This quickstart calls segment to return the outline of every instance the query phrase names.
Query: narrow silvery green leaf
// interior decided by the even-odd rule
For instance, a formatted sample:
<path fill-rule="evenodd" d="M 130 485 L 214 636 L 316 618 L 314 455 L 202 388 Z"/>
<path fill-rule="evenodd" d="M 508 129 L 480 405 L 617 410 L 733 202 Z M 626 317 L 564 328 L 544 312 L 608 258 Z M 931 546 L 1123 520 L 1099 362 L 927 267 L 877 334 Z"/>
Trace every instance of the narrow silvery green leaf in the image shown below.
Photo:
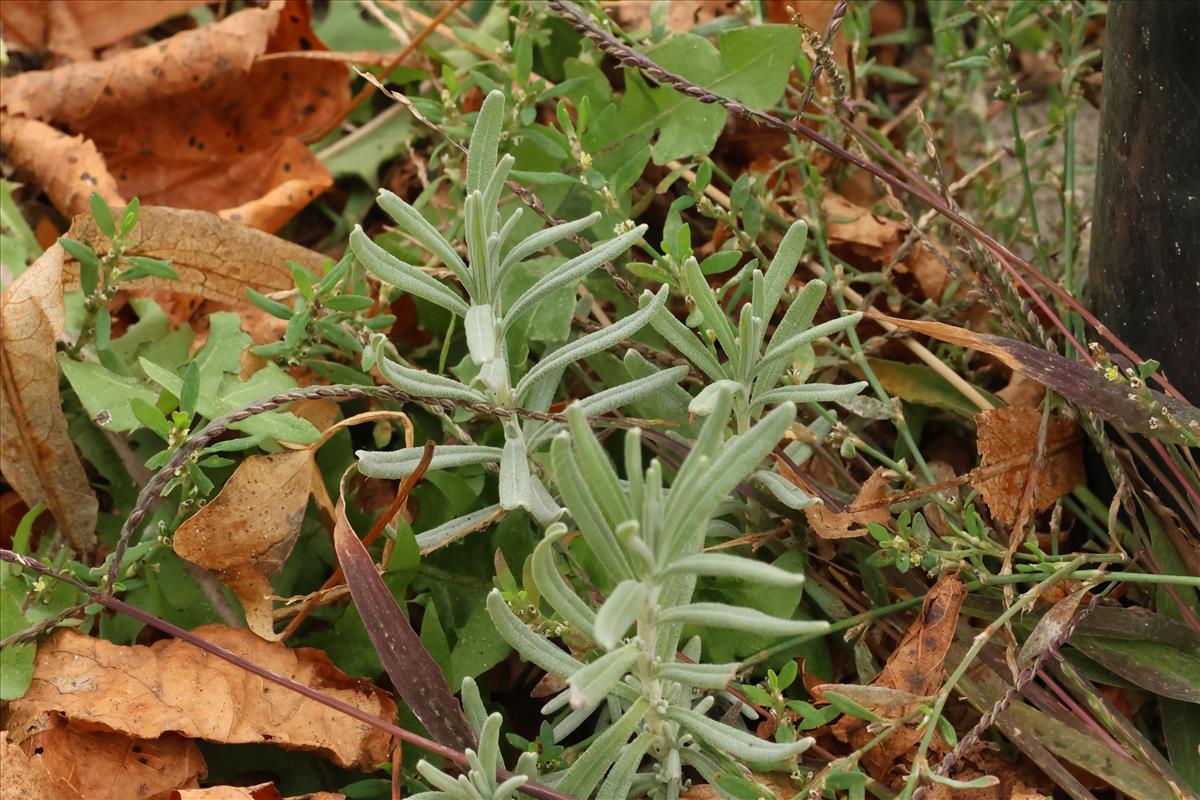
<path fill-rule="evenodd" d="M 705 325 L 715 333 L 728 357 L 735 357 L 737 352 L 736 334 L 724 310 L 720 307 L 716 295 L 703 275 L 695 258 L 688 258 L 684 265 L 684 276 L 687 289 L 702 317 Z"/>
<path fill-rule="evenodd" d="M 496 357 L 498 340 L 495 324 L 495 319 L 492 305 L 472 305 L 465 316 L 464 321 L 464 326 L 469 352 L 473 362 L 479 365 L 491 360 Z"/>
<path fill-rule="evenodd" d="M 473 301 L 479 303 L 490 302 L 490 281 L 488 273 L 485 219 L 485 211 L 482 207 L 483 201 L 481 192 L 475 191 L 468 194 L 464 203 L 464 229 L 467 246 L 469 267 L 472 275 L 476 293 L 472 295 Z"/>
<path fill-rule="evenodd" d="M 515 159 L 511 154 L 507 154 L 500 158 L 494 172 L 488 177 L 487 184 L 482 193 L 481 213 L 485 214 L 484 221 L 484 230 L 490 234 L 495 230 L 494 221 L 498 213 L 499 200 Z M 499 266 L 500 260 L 497 258 L 494 264 L 488 266 Z"/>
<path fill-rule="evenodd" d="M 567 678 L 583 667 L 583 664 L 535 632 L 515 615 L 504 600 L 499 590 L 493 589 L 487 597 L 487 605 L 490 618 L 503 639 L 527 660 L 555 675 Z"/>
<path fill-rule="evenodd" d="M 807 223 L 802 220 L 797 220 L 789 228 L 778 248 L 766 273 L 764 297 L 764 308 L 761 313 L 765 317 L 772 313 L 782 297 L 788 283 L 794 274 L 805 247 L 808 229 Z"/>
<path fill-rule="evenodd" d="M 449 797 L 456 799 L 465 796 L 463 789 L 456 780 L 423 759 L 417 762 L 417 772 L 433 786 L 443 792 Z"/>
<path fill-rule="evenodd" d="M 690 573 L 698 575 L 736 578 L 771 586 L 794 587 L 803 583 L 805 579 L 803 574 L 790 572 L 754 559 L 719 553 L 700 553 L 671 562 L 665 570 L 665 574 L 679 574 Z"/>
<path fill-rule="evenodd" d="M 469 307 L 457 294 L 419 269 L 402 261 L 374 243 L 362 230 L 360 226 L 356 226 L 350 237 L 350 246 L 356 257 L 369 271 L 381 280 L 405 291 L 442 307 L 460 316 L 465 316 Z"/>
<path fill-rule="evenodd" d="M 738 663 L 710 664 L 674 662 L 661 664 L 655 667 L 654 676 L 662 680 L 676 682 L 692 687 L 711 690 L 720 690 L 733 680 L 740 665 Z"/>
<path fill-rule="evenodd" d="M 504 258 L 496 278 L 496 291 L 499 292 L 499 285 L 514 266 L 530 255 L 543 252 L 549 247 L 562 239 L 592 226 L 602 217 L 598 211 L 578 220 L 565 222 L 536 232 L 515 245 Z"/>
<path fill-rule="evenodd" d="M 729 441 L 705 471 L 681 493 L 676 486 L 669 494 L 663 524 L 673 542 L 687 541 L 684 537 L 695 536 L 697 530 L 701 530 L 715 508 L 737 484 L 749 476 L 761 460 L 771 451 L 795 418 L 795 407 L 789 403 L 777 407 L 746 433 Z M 668 544 L 660 553 L 679 553 L 678 548 Z"/>
<path fill-rule="evenodd" d="M 610 767 L 617 761 L 630 738 L 639 728 L 649 706 L 645 699 L 637 699 L 624 714 L 589 745 L 567 771 L 556 787 L 561 792 L 571 797 L 582 798 L 589 797 Z"/>
<path fill-rule="evenodd" d="M 440 260 L 442 264 L 452 271 L 471 295 L 475 292 L 467 267 L 457 252 L 450 243 L 417 209 L 393 193 L 385 189 L 381 189 L 377 199 L 378 204 L 397 224 L 401 230 L 411 236 Z"/>
<path fill-rule="evenodd" d="M 465 677 L 462 682 L 460 696 L 465 713 L 471 726 L 477 733 L 481 732 L 488 717 L 476 682 L 471 677 Z"/>
<path fill-rule="evenodd" d="M 500 464 L 499 493 L 501 507 L 507 510 L 519 507 L 528 507 L 531 502 L 531 487 L 529 463 L 524 439 L 519 432 L 506 439 Z"/>
<path fill-rule="evenodd" d="M 631 519 L 633 514 L 627 496 L 621 487 L 616 473 L 606 453 L 595 436 L 579 403 L 572 403 L 567 410 L 568 424 L 572 439 L 572 444 L 580 471 L 606 520 L 614 527 L 621 522 Z"/>
<path fill-rule="evenodd" d="M 744 385 L 735 380 L 719 380 L 705 386 L 692 400 L 688 407 L 689 413 L 698 416 L 709 416 L 718 410 L 718 402 L 722 392 L 728 392 L 731 396 L 735 396 L 739 393 L 745 394 Z"/>
<path fill-rule="evenodd" d="M 594 625 L 595 615 L 591 608 L 577 595 L 559 571 L 553 551 L 553 544 L 566 533 L 566 526 L 557 523 L 547 530 L 543 539 L 535 548 L 531 558 L 532 573 L 540 594 L 567 622 L 590 639 L 594 640 Z"/>
<path fill-rule="evenodd" d="M 784 341 L 776 343 L 777 336 L 773 338 L 772 343 L 756 368 L 755 375 L 760 376 L 779 365 L 786 364 L 798 348 L 829 335 L 854 327 L 862 317 L 862 312 L 855 312 L 812 327 Z"/>
<path fill-rule="evenodd" d="M 525 208 L 517 207 L 512 212 L 499 230 L 496 236 L 496 246 L 498 250 L 496 260 L 497 270 L 492 273 L 493 284 L 492 289 L 493 296 L 499 296 L 500 283 L 505 273 L 503 267 L 503 260 L 500 255 L 511 235 L 512 231 L 522 218 Z"/>
<path fill-rule="evenodd" d="M 649 749 L 653 739 L 648 733 L 642 732 L 635 739 L 624 746 L 618 759 L 608 773 L 596 796 L 596 800 L 627 800 L 638 768 Z"/>
<path fill-rule="evenodd" d="M 678 384 L 689 373 L 686 365 L 670 368 L 605 389 L 579 401 L 580 409 L 588 416 L 598 416 L 624 407 Z"/>
<path fill-rule="evenodd" d="M 551 462 L 555 482 L 566 506 L 581 532 L 586 543 L 611 578 L 616 581 L 633 577 L 633 573 L 617 540 L 612 526 L 602 511 L 591 486 L 582 473 L 569 436 L 561 433 L 551 444 Z"/>
<path fill-rule="evenodd" d="M 458 517 L 429 530 L 422 532 L 415 537 L 417 546 L 422 554 L 427 554 L 456 541 L 488 524 L 501 510 L 500 504 L 492 504 Z"/>
<path fill-rule="evenodd" d="M 422 458 L 424 450 L 421 446 L 388 451 L 357 450 L 360 472 L 371 477 L 396 480 L 406 477 L 414 471 Z M 500 461 L 503 452 L 500 448 L 474 445 L 445 445 L 435 447 L 428 469 L 435 470 L 472 464 L 493 463 Z"/>
<path fill-rule="evenodd" d="M 641 611 L 646 597 L 646 585 L 639 580 L 625 580 L 618 584 L 596 614 L 594 630 L 597 643 L 610 650 L 622 639 Z"/>
<path fill-rule="evenodd" d="M 595 705 L 578 707 L 573 709 L 555 723 L 552 729 L 553 741 L 556 743 L 561 742 L 568 738 L 594 715 L 599 703 Z M 548 713 L 553 714 L 569 705 L 571 691 L 569 689 L 561 694 L 554 701 L 558 708 Z M 549 702 L 542 710 L 545 716 L 551 705 Z M 557 702 L 561 699 L 561 703 Z"/>
<path fill-rule="evenodd" d="M 537 522 L 543 526 L 557 521 L 565 511 L 550 494 L 539 477 L 531 471 L 531 502 L 528 510 Z"/>
<path fill-rule="evenodd" d="M 761 320 L 753 314 L 752 304 L 745 304 L 741 308 L 738 333 L 738 361 L 736 372 L 747 384 L 760 351 L 761 339 L 765 327 Z"/>
<path fill-rule="evenodd" d="M 765 470 L 760 470 L 754 474 L 754 480 L 763 486 L 777 499 L 785 505 L 795 510 L 799 510 L 820 503 L 821 501 L 806 494 L 792 483 L 779 474 Z"/>
<path fill-rule="evenodd" d="M 525 393 L 534 383 L 553 370 L 561 369 L 573 362 L 601 351 L 630 336 L 646 324 L 665 300 L 667 295 L 668 287 L 663 286 L 650 304 L 618 321 L 612 325 L 583 337 L 560 348 L 542 359 L 519 381 L 515 391 L 518 401 L 524 398 Z"/>
<path fill-rule="evenodd" d="M 537 301 L 560 288 L 575 285 L 588 273 L 624 253 L 647 229 L 647 225 L 641 225 L 621 235 L 597 245 L 590 250 L 570 260 L 543 276 L 513 302 L 504 314 L 503 329 L 507 330 L 521 315 L 530 310 Z"/>
<path fill-rule="evenodd" d="M 480 384 L 494 395 L 499 395 L 508 385 L 509 377 L 507 360 L 500 354 L 495 357 L 483 363 L 471 384 Z"/>
<path fill-rule="evenodd" d="M 475 402 L 489 402 L 488 396 L 455 380 L 421 370 L 406 367 L 390 359 L 384 358 L 379 361 L 377 365 L 380 372 L 386 380 L 396 388 L 419 397 L 446 398 Z"/>
<path fill-rule="evenodd" d="M 829 629 L 829 623 L 822 620 L 792 620 L 771 616 L 755 609 L 718 603 L 694 603 L 666 609 L 659 614 L 659 622 L 689 624 L 717 628 L 750 631 L 766 635 L 787 636 L 820 633 Z"/>
<path fill-rule="evenodd" d="M 637 645 L 631 643 L 604 655 L 575 672 L 568 680 L 571 690 L 570 701 L 573 708 L 579 708 L 593 706 L 605 698 L 611 689 L 628 671 L 638 657 L 639 651 Z"/>
<path fill-rule="evenodd" d="M 810 384 L 778 387 L 756 396 L 751 408 L 759 408 L 782 402 L 804 403 L 809 402 L 842 402 L 857 396 L 868 384 L 864 380 L 853 383 L 841 385 L 823 384 Z"/>
<path fill-rule="evenodd" d="M 693 425 L 687 421 L 687 406 L 692 397 L 681 385 L 665 386 L 662 391 L 649 396 L 643 401 L 648 407 L 647 412 L 654 417 L 681 421 L 677 431 L 683 435 L 689 435 Z M 636 350 L 630 349 L 625 354 L 622 361 L 627 373 L 634 379 L 643 379 L 657 374 L 663 370 L 651 363 Z"/>
<path fill-rule="evenodd" d="M 826 293 L 826 284 L 818 280 L 813 280 L 806 283 L 791 303 L 772 335 L 767 350 L 775 343 L 785 341 L 811 325 L 812 320 Z M 760 392 L 773 388 L 781 377 L 787 364 L 781 361 L 769 369 L 764 369 L 760 366 L 756 368 L 756 390 Z"/>
<path fill-rule="evenodd" d="M 499 738 L 503 717 L 498 711 L 488 716 L 479 732 L 477 737 L 479 746 L 478 758 L 485 776 L 490 783 L 494 783 L 496 769 L 503 766 L 500 761 Z"/>
<path fill-rule="evenodd" d="M 643 506 L 644 490 L 644 471 L 643 467 L 641 434 L 640 429 L 634 428 L 626 432 L 623 444 L 625 470 L 630 501 L 633 508 L 639 509 Z"/>
<path fill-rule="evenodd" d="M 667 712 L 667 717 L 677 722 L 707 746 L 725 753 L 736 760 L 758 764 L 785 760 L 806 751 L 815 741 L 809 736 L 792 743 L 777 743 L 762 739 L 753 734 L 716 721 L 694 711 L 673 705 Z"/>
<path fill-rule="evenodd" d="M 493 89 L 486 97 L 478 114 L 468 147 L 466 186 L 467 192 L 483 191 L 496 168 L 499 142 L 501 133 L 505 103 L 505 98 L 502 92 Z"/>

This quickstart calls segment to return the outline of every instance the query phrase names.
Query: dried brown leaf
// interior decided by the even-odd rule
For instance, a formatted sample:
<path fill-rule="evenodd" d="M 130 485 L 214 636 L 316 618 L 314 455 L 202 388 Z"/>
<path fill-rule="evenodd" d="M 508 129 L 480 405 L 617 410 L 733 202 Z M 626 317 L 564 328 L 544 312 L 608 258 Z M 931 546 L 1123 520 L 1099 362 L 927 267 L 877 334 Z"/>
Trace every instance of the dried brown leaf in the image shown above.
<path fill-rule="evenodd" d="M 315 462 L 315 450 L 306 448 L 272 455 L 250 456 L 241 463 L 215 498 L 182 524 L 174 535 L 174 550 L 181 557 L 212 571 L 241 601 L 249 629 L 266 639 L 275 639 L 271 579 L 282 567 L 298 538 L 310 495 L 332 516 L 332 505 Z"/>
<path fill-rule="evenodd" d="M 55 344 L 65 325 L 63 287 L 78 282 L 78 267 L 56 243 L 0 295 L 0 426 L 6 434 L 0 438 L 0 470 L 29 506 L 44 502 L 76 551 L 85 555 L 93 549 L 97 502 L 68 432 L 59 394 Z M 146 277 L 131 286 L 197 295 L 224 302 L 243 303 L 247 287 L 266 293 L 292 287 L 288 260 L 319 270 L 324 260 L 321 255 L 268 234 L 243 227 L 204 212 L 144 207 L 130 239 L 139 243 L 128 254 L 171 260 L 179 278 L 178 282 Z M 79 217 L 68 234 L 104 252 L 104 239 L 90 217 Z"/>
<path fill-rule="evenodd" d="M 345 796 L 339 793 L 321 791 L 307 794 L 296 798 L 283 798 L 273 783 L 268 782 L 250 786 L 217 786 L 200 789 L 186 789 L 173 792 L 169 800 L 344 800 Z"/>
<path fill-rule="evenodd" d="M 123 800 L 134 797 L 150 800 L 165 800 L 174 789 L 193 787 L 207 774 L 206 762 L 194 742 L 172 732 L 150 740 L 137 739 L 121 733 L 77 729 L 58 714 L 48 713 L 34 721 L 35 732 L 15 742 L 7 731 L 0 732 L 0 761 L 3 777 L 0 790 L 1 800 Z"/>
<path fill-rule="evenodd" d="M 944 662 L 954 639 L 956 623 L 967 592 L 956 573 L 945 573 L 926 596 L 919 615 L 910 626 L 872 685 L 920 696 L 934 695 L 939 689 L 944 675 Z M 904 757 L 922 736 L 923 731 L 913 723 L 897 728 L 895 733 L 865 754 L 863 761 L 869 775 L 888 785 L 899 775 L 892 773 L 896 765 L 906 763 Z M 831 729 L 837 738 L 858 748 L 874 737 L 865 720 L 843 716 Z M 889 709 L 889 716 L 902 716 L 916 707 Z"/>
<path fill-rule="evenodd" d="M 285 748 L 314 751 L 343 767 L 372 768 L 388 757 L 389 735 L 313 700 L 265 683 L 254 675 L 179 640 L 162 640 L 151 646 L 122 647 L 69 630 L 59 630 L 39 648 L 32 683 L 24 698 L 12 702 L 7 728 L 18 741 L 36 732 L 48 713 L 59 712 L 78 725 L 152 740 L 168 732 L 224 743 L 273 743 Z M 256 664 L 304 684 L 380 718 L 392 719 L 397 707 L 385 692 L 366 682 L 355 681 L 336 668 L 323 652 L 309 648 L 288 649 L 285 645 L 265 641 L 248 630 L 209 625 L 194 630 L 196 635 Z"/>
<path fill-rule="evenodd" d="M 842 539 L 867 535 L 866 524 L 874 522 L 885 526 L 892 521 L 886 505 L 880 505 L 888 493 L 887 470 L 878 467 L 864 482 L 852 504 L 843 512 L 833 512 L 822 506 L 811 506 L 804 509 L 807 520 L 815 533 L 823 539 Z"/>
<path fill-rule="evenodd" d="M 55 342 L 65 323 L 62 281 L 64 252 L 58 244 L 50 248 L 0 296 L 0 430 L 0 467 L 6 480 L 30 507 L 40 502 L 46 505 L 74 550 L 83 556 L 94 549 L 98 502 L 68 432 L 60 404 Z"/>
<path fill-rule="evenodd" d="M 335 62 L 306 59 L 260 62 L 267 53 L 325 49 L 311 29 L 309 5 L 301 0 L 273 0 L 269 7 L 245 9 L 205 28 L 185 31 L 156 44 L 127 52 L 105 61 L 67 65 L 54 70 L 25 72 L 5 81 L 3 104 L 10 114 L 55 123 L 90 138 L 102 154 L 123 198 L 139 197 L 144 203 L 209 210 L 254 227 L 273 231 L 332 183 L 331 176 L 300 138 L 319 133 L 339 118 L 349 99 L 347 66 Z"/>
<path fill-rule="evenodd" d="M 153 2 L 130 2 L 126 0 L 21 0 L 0 4 L 0 22 L 4 26 L 6 42 L 23 49 L 46 50 L 75 61 L 91 60 L 95 49 L 107 46 L 202 4 L 202 0 L 157 0 Z"/>
<path fill-rule="evenodd" d="M 55 206 L 69 216 L 88 212 L 91 192 L 98 192 L 112 206 L 119 207 L 125 204 L 102 156 L 92 141 L 82 136 L 72 136 L 38 120 L 0 113 L 0 151 L 5 159 L 13 165 L 19 174 L 40 186 Z"/>
<path fill-rule="evenodd" d="M 1007 525 L 1013 525 L 1017 520 L 1022 497 L 1037 446 L 1042 414 L 1038 409 L 1025 406 L 1005 406 L 976 414 L 978 434 L 977 444 L 981 458 L 981 469 L 973 475 L 972 483 L 981 493 L 994 517 Z M 1036 472 L 1036 485 L 1032 500 L 1032 509 L 1037 512 L 1048 508 L 1060 497 L 1073 489 L 1083 478 L 1082 444 L 1075 420 L 1054 416 L 1049 420 L 1046 438 L 1045 461 Z M 1000 471 L 988 469 L 1010 463 L 1014 468 Z"/>

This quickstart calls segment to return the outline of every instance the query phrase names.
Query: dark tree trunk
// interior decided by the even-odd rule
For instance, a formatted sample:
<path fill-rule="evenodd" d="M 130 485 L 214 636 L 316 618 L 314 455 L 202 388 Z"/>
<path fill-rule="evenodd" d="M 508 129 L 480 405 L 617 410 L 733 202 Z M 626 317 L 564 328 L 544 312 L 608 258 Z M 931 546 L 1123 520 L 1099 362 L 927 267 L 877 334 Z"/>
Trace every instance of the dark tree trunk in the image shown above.
<path fill-rule="evenodd" d="M 1200 0 L 1116 0 L 1109 5 L 1103 68 L 1103 110 L 1089 283 L 1090 305 L 1097 315 L 1143 357 L 1159 359 L 1167 377 L 1194 403 L 1200 402 Z"/>

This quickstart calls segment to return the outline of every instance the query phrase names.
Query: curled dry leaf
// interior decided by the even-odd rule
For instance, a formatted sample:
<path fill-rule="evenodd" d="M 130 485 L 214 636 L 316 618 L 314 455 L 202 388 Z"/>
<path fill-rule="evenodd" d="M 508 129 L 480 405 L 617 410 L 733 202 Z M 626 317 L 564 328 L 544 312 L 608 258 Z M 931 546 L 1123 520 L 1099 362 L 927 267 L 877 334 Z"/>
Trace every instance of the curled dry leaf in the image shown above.
<path fill-rule="evenodd" d="M 892 518 L 883 502 L 888 494 L 887 470 L 878 467 L 862 485 L 853 503 L 843 512 L 833 512 L 822 506 L 811 506 L 803 509 L 807 519 L 815 534 L 824 539 L 842 539 L 867 535 L 867 524 L 873 522 L 883 525 L 890 523 Z"/>
<path fill-rule="evenodd" d="M 919 615 L 910 626 L 882 670 L 871 685 L 923 697 L 935 694 L 939 690 L 944 672 L 944 662 L 954 639 L 955 627 L 967 592 L 956 573 L 945 573 L 926 596 Z M 887 785 L 900 775 L 891 773 L 894 767 L 907 763 L 904 757 L 923 735 L 923 730 L 915 726 L 918 720 L 898 728 L 895 733 L 865 754 L 863 762 L 871 776 Z M 837 738 L 858 749 L 874 737 L 865 720 L 844 716 L 833 727 L 832 731 Z M 884 716 L 897 718 L 916 709 L 914 705 L 900 708 L 888 707 Z M 864 698 L 854 698 L 861 703 Z"/>
<path fill-rule="evenodd" d="M 72 136 L 38 120 L 0 114 L 0 152 L 22 174 L 28 176 L 41 187 L 55 206 L 69 216 L 88 212 L 91 192 L 98 192 L 112 206 L 123 206 L 124 202 L 102 156 L 92 141 L 82 136 Z"/>
<path fill-rule="evenodd" d="M 7 482 L 14 488 L 29 507 L 41 502 L 49 509 L 63 534 L 78 553 L 85 556 L 94 549 L 98 502 L 68 433 L 66 419 L 61 410 L 55 343 L 65 324 L 62 282 L 64 251 L 56 244 L 50 248 L 0 296 L 0 427 L 6 434 L 0 438 L 0 467 Z"/>
<path fill-rule="evenodd" d="M 18 743 L 44 729 L 53 714 L 62 714 L 75 725 L 93 730 L 118 731 L 137 738 L 154 739 L 168 732 L 224 743 L 272 743 L 288 749 L 315 751 L 340 766 L 369 769 L 388 758 L 389 735 L 315 701 L 266 683 L 252 674 L 180 640 L 162 640 L 151 646 L 122 647 L 69 630 L 59 630 L 39 648 L 33 681 L 25 697 L 11 703 L 7 730 Z M 353 680 L 337 669 L 323 652 L 309 648 L 288 649 L 285 645 L 265 641 L 248 630 L 209 625 L 194 630 L 195 635 L 259 665 L 383 719 L 392 719 L 397 708 L 387 694 L 369 683 Z"/>
<path fill-rule="evenodd" d="M 270 580 L 283 566 L 299 535 L 310 494 L 332 519 L 333 507 L 315 462 L 315 449 L 305 448 L 272 455 L 250 456 L 241 463 L 217 496 L 181 525 L 174 535 L 174 549 L 179 556 L 212 571 L 241 601 L 249 628 L 263 638 L 274 640 L 272 591 Z"/>
<path fill-rule="evenodd" d="M 116 732 L 78 729 L 57 714 L 48 714 L 41 719 L 42 729 L 16 742 L 7 731 L 0 732 L 0 772 L 3 776 L 0 797 L 6 800 L 125 800 L 132 797 L 165 800 L 174 789 L 195 787 L 207 773 L 205 760 L 194 742 L 177 734 L 167 733 L 157 739 L 143 740 Z"/>
<path fill-rule="evenodd" d="M 309 5 L 301 0 L 275 0 L 265 9 L 246 9 L 204 28 L 185 31 L 157 44 L 126 52 L 104 61 L 68 65 L 54 70 L 26 72 L 4 81 L 4 106 L 10 115 L 55 123 L 82 134 L 96 144 L 123 198 L 139 197 L 144 203 L 209 210 L 255 228 L 275 230 L 332 183 L 332 177 L 299 137 L 317 134 L 338 119 L 349 100 L 347 66 L 329 61 L 298 59 L 259 63 L 264 53 L 325 49 L 311 29 Z"/>
<path fill-rule="evenodd" d="M 68 433 L 59 395 L 55 346 L 65 327 L 64 287 L 78 282 L 78 266 L 55 243 L 0 296 L 0 427 L 15 434 L 0 437 L 0 470 L 29 506 L 44 502 L 74 549 L 83 555 L 92 552 L 98 503 Z M 321 255 L 268 234 L 248 229 L 204 212 L 144 207 L 130 238 L 138 243 L 129 254 L 171 260 L 180 278 L 177 282 L 148 277 L 130 285 L 197 295 L 213 300 L 242 303 L 247 287 L 269 293 L 293 286 L 287 262 L 291 260 L 318 271 L 325 260 Z M 80 217 L 67 234 L 104 252 L 103 239 L 90 217 Z"/>
<path fill-rule="evenodd" d="M 972 483 L 981 493 L 994 517 L 1007 525 L 1013 525 L 1017 520 L 1024 489 L 1037 446 L 1042 414 L 1040 410 L 1026 406 L 1005 406 L 976 414 L 978 435 L 977 444 L 981 458 L 981 469 L 973 474 Z M 1032 506 L 1033 511 L 1043 511 L 1083 480 L 1082 444 L 1077 425 L 1073 420 L 1055 415 L 1049 420 L 1045 444 L 1045 460 L 1037 471 Z M 1011 469 L 999 469 L 1009 464 Z"/>
<path fill-rule="evenodd" d="M 329 792 L 319 792 L 309 793 L 297 798 L 283 798 L 273 783 L 268 782 L 246 787 L 234 786 L 217 786 L 200 789 L 184 789 L 173 792 L 170 796 L 170 800 L 344 800 L 344 794 Z"/>
<path fill-rule="evenodd" d="M 0 21 L 4 25 L 6 43 L 19 49 L 46 50 L 74 61 L 87 61 L 93 59 L 93 50 L 110 45 L 202 4 L 202 0 L 157 0 L 153 2 L 128 2 L 124 0 L 22 0 L 0 4 Z"/>

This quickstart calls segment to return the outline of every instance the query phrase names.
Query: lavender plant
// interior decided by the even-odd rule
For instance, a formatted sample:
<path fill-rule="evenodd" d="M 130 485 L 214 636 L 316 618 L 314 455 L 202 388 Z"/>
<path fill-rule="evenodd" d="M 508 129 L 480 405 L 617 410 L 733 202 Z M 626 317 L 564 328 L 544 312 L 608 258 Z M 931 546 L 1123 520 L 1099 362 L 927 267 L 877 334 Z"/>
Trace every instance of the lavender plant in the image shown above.
<path fill-rule="evenodd" d="M 510 303 L 503 303 L 501 289 L 519 264 L 572 235 L 588 229 L 600 218 L 598 213 L 543 229 L 505 249 L 522 208 L 502 222 L 498 206 L 515 159 L 509 154 L 497 157 L 505 103 L 504 94 L 493 90 L 483 103 L 468 148 L 464 209 L 467 261 L 463 260 L 452 244 L 410 204 L 388 191 L 381 191 L 378 202 L 403 231 L 420 243 L 455 276 L 466 297 L 376 244 L 359 227 L 351 234 L 350 245 L 355 257 L 380 280 L 439 306 L 463 320 L 470 357 L 479 372 L 467 383 L 407 366 L 388 347 L 384 336 L 375 336 L 364 354 L 364 369 L 375 367 L 393 386 L 416 395 L 543 412 L 548 409 L 567 366 L 613 346 L 647 325 L 663 304 L 667 289 L 646 296 L 644 307 L 609 326 L 547 353 L 533 365 L 512 362 L 508 338 L 517 322 L 554 291 L 577 284 L 589 273 L 625 252 L 647 230 L 645 225 L 633 226 L 549 271 Z M 423 534 L 419 542 L 423 549 L 437 547 L 500 509 L 525 508 L 539 520 L 549 522 L 561 515 L 561 508 L 549 494 L 530 459 L 535 448 L 546 441 L 553 429 L 540 420 L 509 420 L 504 421 L 504 447 L 457 445 L 437 447 L 430 467 L 436 469 L 476 464 L 500 464 L 499 501 Z M 687 373 L 684 367 L 650 373 L 600 392 L 583 401 L 583 411 L 591 416 L 609 412 L 676 383 Z M 374 477 L 399 479 L 413 472 L 423 452 L 419 447 L 387 452 L 359 452 L 359 470 Z"/>
<path fill-rule="evenodd" d="M 738 670 L 738 663 L 705 663 L 698 637 L 680 646 L 686 626 L 747 630 L 779 636 L 825 631 L 826 622 L 778 618 L 750 608 L 692 600 L 701 576 L 734 577 L 764 587 L 799 587 L 803 576 L 752 559 L 703 551 L 709 524 L 730 492 L 750 475 L 795 419 L 795 406 L 786 400 L 743 433 L 725 438 L 735 392 L 723 385 L 713 395 L 711 413 L 670 488 L 664 487 L 664 466 L 655 458 L 645 467 L 639 431 L 628 431 L 624 443 L 625 481 L 621 481 L 577 403 L 568 408 L 569 430 L 556 436 L 550 449 L 555 483 L 586 548 L 603 573 L 591 577 L 614 588 L 601 604 L 563 579 L 556 553 L 569 529 L 561 522 L 551 525 L 531 557 L 532 586 L 526 585 L 525 596 L 541 598 L 561 622 L 559 632 L 575 643 L 586 642 L 603 655 L 585 664 L 521 621 L 498 589 L 488 597 L 488 609 L 500 633 L 523 657 L 566 680 L 568 686 L 542 709 L 547 715 L 567 710 L 554 727 L 555 738 L 563 739 L 598 712 L 604 721 L 603 732 L 558 779 L 556 787 L 575 797 L 623 798 L 646 795 L 675 799 L 686 787 L 684 768 L 691 767 L 710 780 L 733 765 L 763 767 L 784 765 L 811 745 L 812 739 L 781 743 L 767 741 L 744 729 L 711 718 L 707 712 L 726 699 L 721 692 Z"/>

